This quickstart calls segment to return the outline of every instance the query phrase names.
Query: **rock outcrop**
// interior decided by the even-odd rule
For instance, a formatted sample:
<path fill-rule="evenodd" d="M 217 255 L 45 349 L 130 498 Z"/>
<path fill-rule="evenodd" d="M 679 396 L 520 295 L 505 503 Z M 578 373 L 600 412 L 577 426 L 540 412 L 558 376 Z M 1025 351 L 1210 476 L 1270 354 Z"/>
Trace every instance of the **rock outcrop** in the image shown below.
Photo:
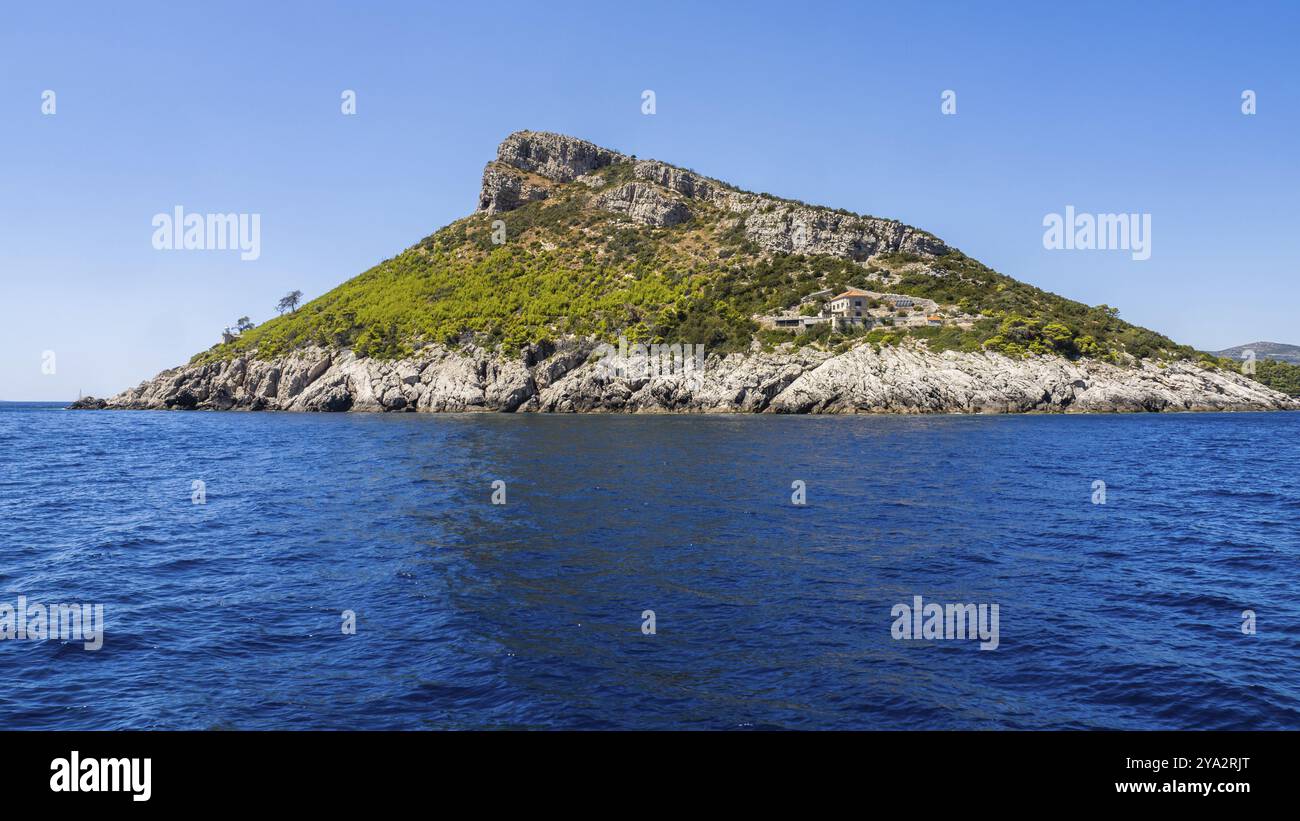
<path fill-rule="evenodd" d="M 498 160 L 508 166 L 535 173 L 561 183 L 571 182 L 581 176 L 614 163 L 629 160 L 625 155 L 570 136 L 547 132 L 519 131 L 507 136 L 498 149 Z"/>
<path fill-rule="evenodd" d="M 593 193 L 593 206 L 625 215 L 634 222 L 653 227 L 669 227 L 689 220 L 695 202 L 742 218 L 746 237 L 767 252 L 830 255 L 861 262 L 878 253 L 901 252 L 933 257 L 947 253 L 951 248 L 932 235 L 894 220 L 865 217 L 740 190 L 721 182 L 656 160 L 639 160 L 573 137 L 545 132 L 522 131 L 509 135 L 499 146 L 497 158 L 485 168 L 478 210 L 493 214 L 507 212 L 530 202 L 548 198 L 551 188 L 546 182 L 561 184 L 588 178 L 593 172 L 617 163 L 628 163 L 636 181 Z"/>
<path fill-rule="evenodd" d="M 493 214 L 509 211 L 531 202 L 543 199 L 549 196 L 551 187 L 534 181 L 526 174 L 512 168 L 490 163 L 484 172 L 478 210 Z"/>
<path fill-rule="evenodd" d="M 789 353 L 756 351 L 706 357 L 703 369 L 651 375 L 619 374 L 604 365 L 609 351 L 593 341 L 569 339 L 556 345 L 534 346 L 507 358 L 474 347 L 456 351 L 434 345 L 412 359 L 385 362 L 311 347 L 269 362 L 250 358 L 172 369 L 112 399 L 83 401 L 82 407 L 121 409 L 182 409 L 412 412 L 502 411 L 507 412 L 938 413 L 1209 411 L 1300 409 L 1300 402 L 1237 374 L 1184 362 L 1123 367 L 1047 356 L 1012 359 L 993 353 L 932 353 L 916 345 L 875 348 L 868 343 L 838 355 L 806 349 Z"/>
<path fill-rule="evenodd" d="M 718 181 L 654 160 L 635 162 L 633 173 L 637 178 L 649 181 L 691 200 L 703 201 L 722 210 L 744 215 L 745 236 L 767 252 L 823 254 L 861 261 L 877 253 L 906 252 L 929 256 L 939 256 L 951 250 L 945 244 L 930 234 L 897 221 L 852 215 L 842 211 L 812 206 L 739 190 Z"/>
<path fill-rule="evenodd" d="M 654 227 L 668 227 L 685 221 L 692 216 L 686 204 L 651 185 L 643 183 L 628 183 L 598 196 L 595 201 L 598 208 L 625 214 L 635 222 Z"/>

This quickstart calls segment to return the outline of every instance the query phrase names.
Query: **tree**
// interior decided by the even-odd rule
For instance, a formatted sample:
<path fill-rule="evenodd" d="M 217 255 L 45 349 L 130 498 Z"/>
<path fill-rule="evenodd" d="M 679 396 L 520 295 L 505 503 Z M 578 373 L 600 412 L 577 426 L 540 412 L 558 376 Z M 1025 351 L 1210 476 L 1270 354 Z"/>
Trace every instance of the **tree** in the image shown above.
<path fill-rule="evenodd" d="M 281 315 L 285 310 L 289 310 L 295 313 L 303 293 L 299 290 L 294 290 L 281 299 L 277 305 L 277 310 Z"/>
<path fill-rule="evenodd" d="M 246 315 L 237 319 L 237 330 L 241 333 L 253 329 L 254 325 Z"/>

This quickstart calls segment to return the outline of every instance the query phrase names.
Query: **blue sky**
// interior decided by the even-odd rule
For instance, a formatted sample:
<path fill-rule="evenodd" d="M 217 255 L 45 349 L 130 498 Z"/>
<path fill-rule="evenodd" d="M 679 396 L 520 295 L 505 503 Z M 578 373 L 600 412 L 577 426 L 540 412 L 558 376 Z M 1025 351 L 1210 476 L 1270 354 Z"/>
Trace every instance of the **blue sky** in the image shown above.
<path fill-rule="evenodd" d="M 7 9 L 0 27 L 0 399 L 62 399 L 116 393 L 208 347 L 242 314 L 265 321 L 284 292 L 300 288 L 310 299 L 473 210 L 482 168 L 506 133 L 523 128 L 567 132 L 619 150 L 684 165 L 743 187 L 901 220 L 926 229 L 1004 273 L 1083 302 L 1118 306 L 1123 317 L 1207 350 L 1260 340 L 1300 343 L 1300 235 L 1292 199 L 1299 188 L 1300 5 L 1293 3 L 1192 4 L 746 3 L 545 4 L 265 3 L 47 4 Z M 243 262 L 234 251 L 155 251 L 151 219 L 177 205 L 195 211 L 261 214 L 261 257 Z M 1152 258 L 1135 262 L 1126 251 L 1045 251 L 1042 219 L 1071 205 L 1083 212 L 1151 214 Z M 340 114 L 342 90 L 357 92 L 357 115 Z M 957 115 L 941 114 L 941 92 L 956 91 Z M 1258 114 L 1240 113 L 1244 89 L 1256 91 Z M 656 91 L 657 113 L 640 113 L 644 89 Z M 45 89 L 56 91 L 56 114 L 40 112 Z M 56 353 L 56 373 L 41 373 L 44 351 Z"/>

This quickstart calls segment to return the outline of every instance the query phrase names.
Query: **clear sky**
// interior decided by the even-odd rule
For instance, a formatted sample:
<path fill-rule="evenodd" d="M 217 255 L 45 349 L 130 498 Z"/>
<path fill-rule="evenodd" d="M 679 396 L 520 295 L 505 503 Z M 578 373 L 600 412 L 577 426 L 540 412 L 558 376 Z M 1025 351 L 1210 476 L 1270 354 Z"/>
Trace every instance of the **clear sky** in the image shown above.
<path fill-rule="evenodd" d="M 506 133 L 525 128 L 566 132 L 618 150 L 684 165 L 749 189 L 896 219 L 924 228 L 1003 273 L 1084 302 L 1119 306 L 1122 317 L 1206 350 L 1261 340 L 1300 343 L 1300 226 L 1293 199 L 1300 186 L 1300 3 L 643 3 L 172 3 L 45 3 L 6 7 L 0 30 L 0 399 L 59 400 L 117 393 L 207 348 L 242 314 L 263 322 L 289 289 L 314 297 L 474 209 L 482 167 Z M 151 220 L 178 205 L 189 211 L 261 214 L 261 256 L 244 262 L 235 251 L 155 251 Z M 1069 205 L 1082 212 L 1151 214 L 1151 258 L 1136 262 L 1128 252 L 1045 250 L 1043 218 Z M 344 89 L 357 92 L 356 116 L 339 111 Z M 957 114 L 941 113 L 943 91 L 956 91 Z M 1256 91 L 1257 114 L 1240 111 L 1245 89 Z M 640 112 L 645 89 L 656 92 L 656 114 Z M 55 91 L 55 114 L 42 114 L 43 91 Z M 44 351 L 55 352 L 55 374 L 42 373 Z"/>

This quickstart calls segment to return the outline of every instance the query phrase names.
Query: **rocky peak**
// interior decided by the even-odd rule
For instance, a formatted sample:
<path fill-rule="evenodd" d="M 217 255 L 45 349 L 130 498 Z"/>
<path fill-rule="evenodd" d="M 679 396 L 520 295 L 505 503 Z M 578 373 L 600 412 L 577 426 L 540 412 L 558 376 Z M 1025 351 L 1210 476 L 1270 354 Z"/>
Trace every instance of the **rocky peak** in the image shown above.
<path fill-rule="evenodd" d="M 499 146 L 496 159 L 488 163 L 484 172 L 478 207 L 479 211 L 495 214 L 512 210 L 533 201 L 547 198 L 555 185 L 567 183 L 613 163 L 631 159 L 620 153 L 602 148 L 592 143 L 562 134 L 524 130 L 509 134 Z"/>
<path fill-rule="evenodd" d="M 534 173 L 560 183 L 570 182 L 583 175 L 617 162 L 630 160 L 625 155 L 570 136 L 548 132 L 518 131 L 506 137 L 499 146 L 497 160 L 501 163 L 522 170 Z"/>
<path fill-rule="evenodd" d="M 499 146 L 497 156 L 485 169 L 478 210 L 498 214 L 550 196 L 555 186 L 571 183 L 614 163 L 632 163 L 632 175 L 638 180 L 592 198 L 594 207 L 626 215 L 631 221 L 652 227 L 668 227 L 691 219 L 693 203 L 702 203 L 743 218 L 746 236 L 766 252 L 821 254 L 862 261 L 880 252 L 908 252 L 931 257 L 946 254 L 950 247 L 932 235 L 894 220 L 866 217 L 749 192 L 657 160 L 639 160 L 574 137 L 549 132 L 519 131 L 508 136 Z"/>

